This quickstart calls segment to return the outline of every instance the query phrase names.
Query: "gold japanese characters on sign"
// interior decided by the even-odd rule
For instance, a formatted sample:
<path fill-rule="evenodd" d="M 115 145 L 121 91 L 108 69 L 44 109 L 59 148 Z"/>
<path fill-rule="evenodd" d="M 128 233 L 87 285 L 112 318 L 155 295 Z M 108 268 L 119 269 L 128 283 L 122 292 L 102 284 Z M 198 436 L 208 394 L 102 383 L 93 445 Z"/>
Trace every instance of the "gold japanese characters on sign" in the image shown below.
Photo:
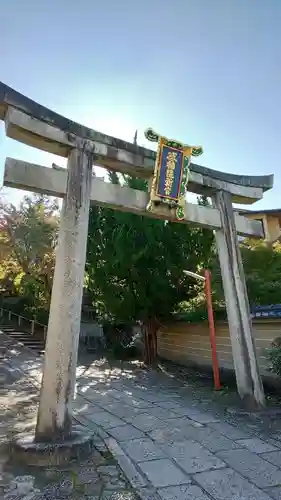
<path fill-rule="evenodd" d="M 177 156 L 176 152 L 169 151 L 167 155 L 166 170 L 165 187 L 164 191 L 166 196 L 170 197 L 172 190 L 173 185 L 175 176 L 175 172 L 177 160 Z"/>
<path fill-rule="evenodd" d="M 171 217 L 177 220 L 185 220 L 185 200 L 186 188 L 189 176 L 189 167 L 191 156 L 200 156 L 203 152 L 202 147 L 184 145 L 177 141 L 171 140 L 157 134 L 150 128 L 145 131 L 145 136 L 149 141 L 158 142 L 158 147 L 155 164 L 154 173 L 151 185 L 150 194 L 150 200 L 147 208 L 151 211 L 157 212 L 159 204 L 164 204 L 169 208 Z"/>

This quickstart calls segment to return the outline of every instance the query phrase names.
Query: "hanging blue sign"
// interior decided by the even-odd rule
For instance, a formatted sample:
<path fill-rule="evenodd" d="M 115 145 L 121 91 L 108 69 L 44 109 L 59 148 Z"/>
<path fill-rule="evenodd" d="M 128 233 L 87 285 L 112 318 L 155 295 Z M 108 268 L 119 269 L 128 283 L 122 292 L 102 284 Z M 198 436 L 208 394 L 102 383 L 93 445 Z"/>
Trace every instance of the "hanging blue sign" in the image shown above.
<path fill-rule="evenodd" d="M 180 191 L 183 172 L 184 162 L 184 155 L 183 151 L 164 145 L 161 145 L 159 166 L 157 178 L 156 191 L 157 196 L 178 202 Z M 186 159 L 187 163 L 189 159 L 188 156 Z"/>
<path fill-rule="evenodd" d="M 189 167 L 191 156 L 199 156 L 203 151 L 200 146 L 192 146 L 183 144 L 177 141 L 168 139 L 156 133 L 151 129 L 146 129 L 145 136 L 149 141 L 158 142 L 158 147 L 155 164 L 153 178 L 150 191 L 150 200 L 147 209 L 151 211 L 156 211 L 159 204 L 164 204 L 175 211 L 175 216 L 177 220 L 184 220 L 185 216 L 185 197 L 189 174 Z"/>

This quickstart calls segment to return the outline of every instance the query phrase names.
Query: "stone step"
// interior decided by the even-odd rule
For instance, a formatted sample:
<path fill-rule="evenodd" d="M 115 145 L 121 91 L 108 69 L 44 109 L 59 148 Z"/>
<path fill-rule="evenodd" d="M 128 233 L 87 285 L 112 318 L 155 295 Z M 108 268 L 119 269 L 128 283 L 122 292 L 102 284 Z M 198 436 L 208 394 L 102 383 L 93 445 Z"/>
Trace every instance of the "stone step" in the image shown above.
<path fill-rule="evenodd" d="M 0 325 L 1 330 L 7 330 L 12 331 L 16 333 L 25 333 L 27 332 L 23 332 L 20 328 L 20 327 L 13 326 L 9 325 Z"/>
<path fill-rule="evenodd" d="M 38 347 L 44 347 L 44 343 L 43 343 L 39 341 L 36 342 L 26 338 L 19 338 L 21 339 L 16 339 L 23 343 L 25 343 L 25 345 L 28 345 Z"/>
<path fill-rule="evenodd" d="M 15 339 L 20 342 L 24 343 L 26 345 L 31 345 L 41 347 L 43 346 L 44 348 L 44 342 L 42 342 L 34 340 L 24 337 L 15 337 L 12 335 L 9 336 Z"/>
<path fill-rule="evenodd" d="M 3 333 L 7 333 L 14 338 L 20 341 L 23 340 L 34 342 L 43 342 L 43 341 L 35 337 L 34 339 L 30 334 L 14 334 L 14 332 L 5 332 Z"/>
<path fill-rule="evenodd" d="M 4 325 L 0 325 L 0 330 L 8 335 L 16 341 L 21 343 L 30 349 L 37 352 L 40 355 L 44 355 L 45 351 L 45 341 L 40 337 L 35 334 L 31 336 L 31 333 L 26 333 L 19 330 L 15 327 L 6 324 Z"/>
<path fill-rule="evenodd" d="M 23 336 L 27 337 L 31 337 L 31 334 L 26 332 L 14 331 L 16 330 L 10 329 L 12 330 L 6 329 L 2 329 L 2 328 L 0 329 L 4 332 L 8 332 L 15 337 L 19 337 Z"/>
<path fill-rule="evenodd" d="M 18 330 L 17 330 L 14 328 L 8 328 L 0 326 L 0 329 L 4 332 L 9 332 L 13 333 L 17 335 L 28 335 L 26 334 L 31 335 L 27 332 L 25 332 Z"/>
<path fill-rule="evenodd" d="M 44 343 L 44 341 L 42 337 L 36 334 L 32 335 L 31 333 L 20 332 L 12 330 L 9 330 L 4 328 L 0 328 L 3 332 L 8 334 L 13 337 L 19 339 L 24 338 L 32 340 L 37 342 L 41 342 Z"/>

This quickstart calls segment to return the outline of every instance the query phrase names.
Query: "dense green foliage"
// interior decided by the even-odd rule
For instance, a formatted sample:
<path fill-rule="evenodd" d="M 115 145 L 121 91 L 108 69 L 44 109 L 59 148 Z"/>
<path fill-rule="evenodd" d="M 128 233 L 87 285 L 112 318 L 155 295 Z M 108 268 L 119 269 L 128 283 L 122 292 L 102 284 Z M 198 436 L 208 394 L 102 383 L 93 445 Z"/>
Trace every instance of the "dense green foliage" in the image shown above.
<path fill-rule="evenodd" d="M 173 223 L 99 207 L 92 207 L 90 214 L 85 283 L 98 316 L 103 321 L 125 323 L 155 319 L 163 322 L 173 313 L 184 313 L 184 318 L 195 321 L 206 318 L 205 299 L 201 284 L 183 274 L 184 268 L 195 272 L 206 267 L 212 268 L 214 300 L 217 318 L 225 317 L 224 302 L 220 272 L 211 231 L 179 223 Z M 2 203 L 0 221 L 0 286 L 2 293 L 24 298 L 24 310 L 26 315 L 36 316 L 38 320 L 47 320 L 53 274 L 58 224 L 58 205 L 47 197 L 35 196 L 25 197 L 18 207 Z M 259 305 L 281 303 L 281 244 L 277 243 L 272 247 L 260 240 L 245 240 L 240 244 L 245 270 L 250 303 Z M 141 191 L 147 188 L 143 180 L 121 177 L 121 183 Z M 111 174 L 111 182 L 120 182 L 116 174 Z"/>
<path fill-rule="evenodd" d="M 269 349 L 267 349 L 267 354 L 270 364 L 269 368 L 271 372 L 272 372 L 281 377 L 281 336 L 274 341 Z"/>
<path fill-rule="evenodd" d="M 272 247 L 261 240 L 252 240 L 245 242 L 242 246 L 242 256 L 246 272 L 248 291 L 251 303 L 261 305 L 281 303 L 281 246 L 280 242 L 275 243 Z"/>
<path fill-rule="evenodd" d="M 249 299 L 251 305 L 265 305 L 281 303 L 281 245 L 279 241 L 272 245 L 262 240 L 256 240 L 246 239 L 240 244 L 242 258 L 246 277 L 246 281 Z M 218 306 L 224 307 L 224 298 L 221 280 L 221 274 L 219 265 L 216 255 L 212 264 L 213 285 L 215 301 Z"/>
<path fill-rule="evenodd" d="M 26 316 L 36 317 L 40 321 L 47 321 L 50 300 L 55 259 L 55 248 L 58 228 L 57 201 L 52 201 L 46 196 L 35 196 L 23 198 L 18 208 L 10 204 L 1 203 L 0 234 L 0 288 L 5 294 L 22 297 L 21 307 Z"/>
<path fill-rule="evenodd" d="M 87 285 L 100 318 L 118 321 L 127 321 L 138 320 L 144 322 L 151 318 L 156 318 L 161 321 L 179 308 L 181 303 L 188 302 L 197 295 L 200 287 L 194 279 L 184 275 L 182 270 L 187 269 L 194 271 L 208 265 L 210 261 L 213 236 L 211 232 L 203 229 L 154 219 L 133 214 L 114 211 L 110 209 L 99 207 L 93 207 L 90 214 L 89 231 L 86 268 L 88 281 Z M 126 186 L 145 191 L 145 183 L 139 179 L 123 177 Z M 119 182 L 116 175 L 111 179 L 115 182 Z"/>

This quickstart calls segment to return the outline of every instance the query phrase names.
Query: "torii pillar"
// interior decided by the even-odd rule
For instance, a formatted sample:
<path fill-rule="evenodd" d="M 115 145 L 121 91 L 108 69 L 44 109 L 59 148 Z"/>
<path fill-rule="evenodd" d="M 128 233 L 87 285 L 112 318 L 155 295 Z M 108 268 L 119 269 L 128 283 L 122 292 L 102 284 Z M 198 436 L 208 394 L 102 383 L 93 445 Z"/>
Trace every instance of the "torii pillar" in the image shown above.
<path fill-rule="evenodd" d="M 60 220 L 60 225 L 49 318 L 41 392 L 35 439 L 39 441 L 49 442 L 69 438 L 72 429 L 71 406 L 75 387 L 77 358 L 79 338 L 81 309 L 83 288 L 91 188 L 93 155 L 86 141 L 81 140 L 76 148 L 71 150 L 68 158 L 66 195 L 63 201 Z"/>
<path fill-rule="evenodd" d="M 245 277 L 235 222 L 231 197 L 230 193 L 223 191 L 218 191 L 213 197 L 213 205 L 220 211 L 221 219 L 221 228 L 215 231 L 215 236 L 219 259 L 226 305 L 228 321 L 238 393 L 248 409 L 253 410 L 265 406 L 265 400 L 263 386 L 258 365 L 255 345 L 253 337 L 253 332 L 251 316 Z"/>

